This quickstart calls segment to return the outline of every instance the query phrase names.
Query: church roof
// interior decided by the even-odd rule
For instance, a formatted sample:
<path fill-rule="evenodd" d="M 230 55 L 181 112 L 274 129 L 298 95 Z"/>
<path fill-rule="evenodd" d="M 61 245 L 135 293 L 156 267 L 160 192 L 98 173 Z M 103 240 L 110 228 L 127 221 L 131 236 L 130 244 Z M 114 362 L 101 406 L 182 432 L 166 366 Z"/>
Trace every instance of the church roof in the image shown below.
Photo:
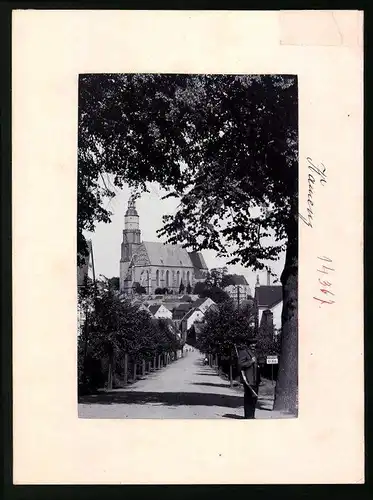
<path fill-rule="evenodd" d="M 164 244 L 161 242 L 143 242 L 150 261 L 151 265 L 161 266 L 188 267 L 193 267 L 191 259 L 187 251 L 179 245 Z"/>
<path fill-rule="evenodd" d="M 193 265 L 196 269 L 202 269 L 207 271 L 209 269 L 208 268 L 204 259 L 202 253 L 198 252 L 189 252 L 189 255 Z"/>

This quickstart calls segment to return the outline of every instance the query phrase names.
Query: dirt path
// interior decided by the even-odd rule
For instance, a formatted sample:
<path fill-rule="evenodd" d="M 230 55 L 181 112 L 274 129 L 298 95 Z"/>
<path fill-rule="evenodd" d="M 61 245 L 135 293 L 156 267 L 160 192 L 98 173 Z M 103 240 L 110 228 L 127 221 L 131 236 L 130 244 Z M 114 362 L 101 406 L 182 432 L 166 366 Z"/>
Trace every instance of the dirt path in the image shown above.
<path fill-rule="evenodd" d="M 151 374 L 127 388 L 82 398 L 79 405 L 79 418 L 116 418 L 167 419 L 171 418 L 186 419 L 242 418 L 243 412 L 243 392 L 232 387 L 211 368 L 203 365 L 203 358 L 198 351 L 185 352 L 185 357 L 178 360 L 159 371 Z M 278 418 L 271 411 L 270 405 L 263 397 L 258 403 L 256 418 Z"/>

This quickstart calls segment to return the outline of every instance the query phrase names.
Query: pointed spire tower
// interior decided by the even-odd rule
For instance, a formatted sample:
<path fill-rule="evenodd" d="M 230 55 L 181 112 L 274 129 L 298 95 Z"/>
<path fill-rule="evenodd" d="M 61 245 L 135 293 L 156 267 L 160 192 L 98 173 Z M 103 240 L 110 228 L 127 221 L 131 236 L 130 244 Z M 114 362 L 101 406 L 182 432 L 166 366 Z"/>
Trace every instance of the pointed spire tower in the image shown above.
<path fill-rule="evenodd" d="M 127 276 L 131 260 L 137 251 L 138 248 L 141 243 L 141 233 L 139 225 L 139 216 L 136 209 L 135 197 L 131 196 L 129 200 L 127 209 L 124 218 L 124 223 L 123 238 L 121 246 L 120 273 L 120 287 L 121 291 L 125 292 Z"/>

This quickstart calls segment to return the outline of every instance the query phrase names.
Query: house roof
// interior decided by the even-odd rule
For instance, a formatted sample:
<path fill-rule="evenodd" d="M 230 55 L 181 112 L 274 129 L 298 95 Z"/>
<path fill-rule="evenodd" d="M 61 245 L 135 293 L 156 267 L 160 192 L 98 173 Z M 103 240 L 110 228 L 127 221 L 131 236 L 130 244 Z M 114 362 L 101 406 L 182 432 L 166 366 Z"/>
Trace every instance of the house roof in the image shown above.
<path fill-rule="evenodd" d="M 282 301 L 283 292 L 282 291 L 282 286 L 264 286 L 262 285 L 255 288 L 255 298 L 257 301 L 259 307 L 264 307 L 271 308 Z"/>
<path fill-rule="evenodd" d="M 184 304 L 180 304 L 173 312 L 173 319 L 182 319 L 189 310 L 193 308 L 193 306 L 189 303 L 182 303 Z"/>
<path fill-rule="evenodd" d="M 176 310 L 180 310 L 187 311 L 193 307 L 195 307 L 195 302 L 192 307 L 192 304 L 188 302 L 189 303 L 183 303 L 179 304 L 179 305 L 176 309 Z"/>
<path fill-rule="evenodd" d="M 192 298 L 188 295 L 184 295 L 181 299 L 181 301 L 186 302 L 192 302 Z"/>
<path fill-rule="evenodd" d="M 202 269 L 207 271 L 209 269 L 208 268 L 201 252 L 190 252 L 189 255 L 193 265 L 196 269 Z"/>
<path fill-rule="evenodd" d="M 187 251 L 179 245 L 164 244 L 161 242 L 142 242 L 145 248 L 149 258 L 151 265 L 160 266 L 165 266 L 194 267 Z"/>
<path fill-rule="evenodd" d="M 185 316 L 181 319 L 183 319 L 183 321 L 188 319 L 190 317 L 196 312 L 200 310 L 194 308 L 190 310 L 184 315 Z"/>
<path fill-rule="evenodd" d="M 209 299 L 209 297 L 203 297 L 205 298 L 200 298 L 195 301 L 194 300 L 193 306 L 194 308 L 198 308 L 199 307 L 205 302 L 208 300 L 211 300 L 213 303 L 212 299 Z"/>
<path fill-rule="evenodd" d="M 156 314 L 156 313 L 161 306 L 162 305 L 156 304 L 152 304 L 154 305 L 150 305 L 148 309 L 149 309 L 149 310 L 153 315 Z"/>

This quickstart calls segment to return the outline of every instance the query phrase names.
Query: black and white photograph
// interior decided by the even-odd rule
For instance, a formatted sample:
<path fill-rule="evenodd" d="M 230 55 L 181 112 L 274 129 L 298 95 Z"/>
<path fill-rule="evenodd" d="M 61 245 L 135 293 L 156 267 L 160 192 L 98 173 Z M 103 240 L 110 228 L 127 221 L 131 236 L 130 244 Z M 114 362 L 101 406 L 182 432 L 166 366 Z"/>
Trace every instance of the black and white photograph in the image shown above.
<path fill-rule="evenodd" d="M 273 419 L 296 418 L 298 414 L 298 86 L 296 74 L 79 74 L 78 96 L 77 297 L 77 404 L 79 417 L 85 419 Z"/>

